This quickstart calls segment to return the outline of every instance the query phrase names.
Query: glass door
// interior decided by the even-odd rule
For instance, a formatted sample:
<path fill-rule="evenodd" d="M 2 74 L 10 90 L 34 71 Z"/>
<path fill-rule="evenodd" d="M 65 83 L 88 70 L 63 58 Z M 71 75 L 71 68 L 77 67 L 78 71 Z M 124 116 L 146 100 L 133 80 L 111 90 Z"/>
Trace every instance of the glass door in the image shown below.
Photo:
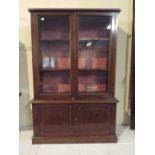
<path fill-rule="evenodd" d="M 111 22 L 111 17 L 109 16 L 97 16 L 95 15 L 91 16 L 85 15 L 80 15 L 78 19 L 78 71 L 79 69 L 78 76 L 78 92 L 81 93 L 104 93 L 108 91 L 108 66 L 109 48 L 110 42 Z"/>
<path fill-rule="evenodd" d="M 42 15 L 44 16 L 39 16 L 39 42 L 40 70 L 40 93 L 54 93 L 59 94 L 63 93 L 68 93 L 71 91 L 70 76 L 70 67 L 71 65 L 70 60 L 71 62 L 70 55 L 70 16 L 52 15 Z"/>

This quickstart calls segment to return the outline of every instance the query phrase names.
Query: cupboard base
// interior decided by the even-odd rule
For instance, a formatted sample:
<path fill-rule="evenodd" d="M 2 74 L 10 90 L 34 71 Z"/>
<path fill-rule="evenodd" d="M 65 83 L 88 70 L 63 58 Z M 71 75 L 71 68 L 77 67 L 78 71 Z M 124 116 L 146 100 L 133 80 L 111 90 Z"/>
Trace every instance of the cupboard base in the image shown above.
<path fill-rule="evenodd" d="M 59 137 L 33 137 L 32 140 L 32 144 L 54 144 L 58 143 L 56 144 L 67 143 L 116 143 L 117 141 L 117 136 L 113 135 L 115 136 L 110 136 L 111 135 L 107 136 L 75 136 Z"/>
<path fill-rule="evenodd" d="M 63 103 L 63 101 L 59 101 L 57 104 L 56 101 L 46 103 L 45 101 L 40 103 L 33 102 L 32 106 L 33 116 L 33 128 L 34 133 L 32 141 L 33 144 L 52 143 L 117 143 L 117 138 L 115 132 L 115 125 L 116 107 L 116 103 L 105 103 L 101 100 L 93 100 L 89 101 L 81 100 L 82 101 L 77 100 L 71 101 L 64 101 L 68 103 Z"/>

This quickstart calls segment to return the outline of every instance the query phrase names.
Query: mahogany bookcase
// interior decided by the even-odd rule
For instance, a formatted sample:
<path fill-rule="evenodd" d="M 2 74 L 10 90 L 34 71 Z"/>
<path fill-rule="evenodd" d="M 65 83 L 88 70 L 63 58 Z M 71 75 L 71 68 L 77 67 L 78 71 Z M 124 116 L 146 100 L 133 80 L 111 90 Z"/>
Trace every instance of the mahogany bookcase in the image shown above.
<path fill-rule="evenodd" d="M 118 101 L 115 97 L 115 76 L 116 54 L 116 44 L 117 22 L 116 17 L 120 10 L 121 9 L 29 9 L 31 16 L 32 48 L 33 70 L 34 98 L 32 101 L 33 125 L 34 134 L 32 140 L 33 144 L 40 143 L 75 143 L 98 142 L 117 142 L 117 139 L 115 131 L 116 115 L 116 104 Z"/>

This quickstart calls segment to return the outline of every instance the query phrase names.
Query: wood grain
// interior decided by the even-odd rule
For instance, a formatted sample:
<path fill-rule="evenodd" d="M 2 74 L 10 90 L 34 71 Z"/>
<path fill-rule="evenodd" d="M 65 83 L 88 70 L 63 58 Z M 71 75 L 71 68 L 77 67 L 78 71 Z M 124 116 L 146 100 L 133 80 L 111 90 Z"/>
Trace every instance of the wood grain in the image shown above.
<path fill-rule="evenodd" d="M 116 119 L 116 104 L 118 101 L 115 97 L 115 79 L 116 57 L 116 39 L 117 29 L 116 16 L 120 11 L 120 9 L 52 9 L 38 8 L 36 9 L 29 9 L 31 16 L 32 51 L 33 71 L 34 95 L 34 99 L 30 102 L 32 103 L 33 123 L 33 128 L 34 134 L 32 140 L 32 144 L 55 143 L 95 143 L 97 142 L 102 143 L 117 142 L 117 138 L 115 133 Z M 98 48 L 98 52 L 94 58 L 95 67 L 90 68 L 86 70 L 78 68 L 78 50 L 79 42 L 78 38 L 79 28 L 79 16 L 89 16 L 89 21 L 93 17 L 99 16 L 99 18 L 103 16 L 106 19 L 110 17 L 112 28 L 108 33 L 99 30 L 89 33 L 89 31 L 94 24 L 90 24 L 87 31 L 83 32 L 85 25 L 81 32 L 88 36 L 95 35 L 99 36 L 101 42 L 101 35 L 106 34 L 104 40 L 110 42 L 109 48 L 103 46 L 102 50 Z M 66 38 L 62 38 L 61 43 L 62 47 L 55 47 L 54 43 L 58 42 L 60 38 L 58 30 L 61 26 L 61 25 L 54 29 L 55 31 L 48 33 L 47 29 L 52 30 L 50 26 L 45 24 L 47 28 L 45 28 L 46 33 L 44 32 L 40 33 L 40 24 L 38 19 L 42 16 L 54 17 L 59 16 L 63 17 L 69 16 L 70 28 L 70 38 L 65 34 Z M 69 47 L 64 45 L 64 41 L 66 42 L 70 41 L 70 51 L 67 49 L 68 53 L 65 53 L 65 57 L 70 58 L 70 67 L 68 64 L 66 71 L 64 58 L 59 59 L 59 67 L 58 70 L 54 69 L 41 69 L 41 56 L 40 52 L 42 44 L 46 45 L 51 44 L 49 48 L 43 48 L 50 51 L 54 48 L 58 51 L 56 55 L 58 57 L 62 55 L 61 49 L 65 48 L 69 49 Z M 93 72 L 96 76 L 86 78 L 84 82 L 92 80 L 97 82 L 93 84 L 106 84 L 102 90 L 102 92 L 78 92 L 78 86 L 79 82 L 77 77 L 83 72 Z M 69 80 L 65 78 L 60 80 L 66 82 L 60 83 L 58 92 L 54 90 L 53 94 L 48 88 L 46 93 L 40 89 L 42 82 L 46 83 L 47 86 L 51 86 L 56 85 L 57 77 L 52 76 L 57 73 L 66 72 L 70 76 Z M 106 57 L 103 72 L 101 72 L 101 63 L 97 62 L 101 56 L 103 61 L 103 56 Z M 103 76 L 107 75 L 108 78 L 101 81 L 99 72 L 102 73 L 104 72 Z M 49 74 L 51 80 L 42 77 L 42 74 Z M 71 92 L 65 92 L 68 88 L 69 83 L 71 86 Z M 53 34 L 58 35 L 56 36 L 57 40 L 53 41 Z M 104 53 L 108 51 L 108 56 Z M 59 69 L 64 67 L 64 71 Z M 61 59 L 64 63 L 60 64 Z M 49 22 L 53 24 L 54 20 Z M 39 43 L 43 41 L 47 43 Z M 82 84 L 84 80 L 80 80 Z M 93 49 L 91 53 L 94 53 Z M 93 58 L 93 55 L 89 56 Z"/>

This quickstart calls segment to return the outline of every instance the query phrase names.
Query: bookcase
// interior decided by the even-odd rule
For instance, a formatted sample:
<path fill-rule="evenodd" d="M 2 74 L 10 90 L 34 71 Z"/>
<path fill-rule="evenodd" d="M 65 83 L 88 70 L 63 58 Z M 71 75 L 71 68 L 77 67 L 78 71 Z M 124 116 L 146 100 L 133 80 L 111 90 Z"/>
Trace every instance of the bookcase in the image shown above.
<path fill-rule="evenodd" d="M 98 142 L 117 142 L 117 138 L 115 133 L 116 111 L 116 104 L 118 101 L 115 97 L 115 75 L 116 53 L 117 14 L 120 12 L 120 9 L 35 9 L 29 9 L 31 16 L 32 48 L 33 70 L 34 98 L 32 101 L 33 125 L 33 130 L 34 132 L 32 140 L 33 144 L 42 143 L 75 143 Z"/>

